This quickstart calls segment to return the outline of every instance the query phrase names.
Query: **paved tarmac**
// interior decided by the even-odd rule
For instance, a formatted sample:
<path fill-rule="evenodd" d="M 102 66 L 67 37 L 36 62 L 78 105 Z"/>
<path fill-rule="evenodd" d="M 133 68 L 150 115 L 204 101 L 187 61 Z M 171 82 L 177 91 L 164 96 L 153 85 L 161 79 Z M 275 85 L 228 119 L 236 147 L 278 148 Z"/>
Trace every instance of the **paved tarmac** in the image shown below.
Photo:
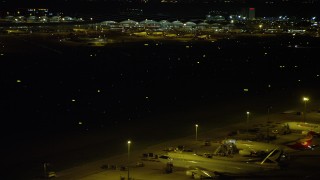
<path fill-rule="evenodd" d="M 252 137 L 255 135 L 251 134 L 241 133 L 247 128 L 245 123 L 241 123 L 239 124 L 234 124 L 224 128 L 218 128 L 211 131 L 199 134 L 199 140 L 195 141 L 194 137 L 185 137 L 150 146 L 142 151 L 131 152 L 130 155 L 129 176 L 134 179 L 145 180 L 156 180 L 171 179 L 180 180 L 189 179 L 191 178 L 185 175 L 185 170 L 183 169 L 174 168 L 172 173 L 165 173 L 165 165 L 161 163 L 155 158 L 142 158 L 144 154 L 153 153 L 153 155 L 159 155 L 165 153 L 164 149 L 175 147 L 182 145 L 198 152 L 213 152 L 215 148 L 219 146 L 219 142 L 224 139 L 228 138 L 243 139 L 247 137 Z M 57 179 L 71 179 L 94 180 L 106 179 L 110 180 L 127 179 L 128 175 L 128 172 L 125 168 L 121 170 L 121 166 L 126 167 L 128 160 L 128 154 L 123 154 L 121 155 L 89 163 L 82 166 L 76 167 L 66 170 L 57 173 Z M 319 174 L 318 170 L 320 166 L 319 162 L 320 154 L 320 148 L 316 148 L 312 150 L 298 151 L 290 151 L 290 159 L 287 167 L 278 171 L 272 171 L 257 177 L 235 178 L 238 179 L 316 179 Z M 255 119 L 254 123 L 250 123 L 250 129 L 258 126 L 265 127 L 279 128 L 283 122 L 290 121 L 300 121 L 302 117 L 294 113 L 286 114 L 270 114 L 267 119 L 265 115 Z M 301 138 L 304 135 L 297 133 L 293 133 L 286 135 L 277 135 L 277 139 L 270 143 L 277 143 L 279 144 Z M 320 114 L 316 111 L 308 112 L 308 121 L 316 123 L 320 121 Z M 117 167 L 116 169 L 106 169 L 100 168 L 104 165 L 109 166 L 113 165 Z M 227 134 L 233 131 L 239 132 L 237 135 L 227 137 Z M 212 146 L 204 146 L 205 140 L 210 140 Z M 313 143 L 318 144 L 320 140 L 316 137 L 313 138 Z M 140 167 L 135 166 L 137 162 L 143 162 L 144 166 Z"/>

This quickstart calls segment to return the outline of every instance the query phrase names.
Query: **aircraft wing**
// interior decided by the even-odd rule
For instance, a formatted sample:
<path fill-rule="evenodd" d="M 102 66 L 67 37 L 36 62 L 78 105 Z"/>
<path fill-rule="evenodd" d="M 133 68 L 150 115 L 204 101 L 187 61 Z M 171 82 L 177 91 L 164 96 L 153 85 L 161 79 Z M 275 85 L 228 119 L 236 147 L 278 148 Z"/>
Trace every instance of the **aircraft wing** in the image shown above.
<path fill-rule="evenodd" d="M 195 179 L 212 178 L 216 176 L 217 175 L 216 173 L 209 170 L 205 169 L 201 167 L 189 167 L 189 170 L 186 171 L 186 175 L 189 176 L 190 176 Z"/>
<path fill-rule="evenodd" d="M 240 177 L 246 177 L 244 176 L 243 176 L 226 172 L 220 171 L 216 171 L 210 170 L 200 166 L 190 166 L 186 171 L 186 175 L 192 177 L 194 179 L 203 179 L 210 178 L 208 179 L 219 178 L 234 178 L 239 176 Z"/>

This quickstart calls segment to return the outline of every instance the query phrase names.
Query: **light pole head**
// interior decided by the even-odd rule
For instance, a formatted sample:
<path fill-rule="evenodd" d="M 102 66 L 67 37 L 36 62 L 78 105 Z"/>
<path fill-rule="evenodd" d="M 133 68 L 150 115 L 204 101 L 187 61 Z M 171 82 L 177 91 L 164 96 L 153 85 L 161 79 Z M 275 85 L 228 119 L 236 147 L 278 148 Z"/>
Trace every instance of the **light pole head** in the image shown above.
<path fill-rule="evenodd" d="M 130 144 L 131 144 L 131 141 L 129 139 L 127 143 Z"/>
<path fill-rule="evenodd" d="M 198 127 L 198 124 L 196 124 L 195 127 Z"/>
<path fill-rule="evenodd" d="M 246 114 L 249 115 L 250 113 L 251 112 L 247 111 Z"/>
<path fill-rule="evenodd" d="M 307 102 L 308 100 L 309 102 L 309 98 L 307 97 L 303 97 L 303 101 Z"/>

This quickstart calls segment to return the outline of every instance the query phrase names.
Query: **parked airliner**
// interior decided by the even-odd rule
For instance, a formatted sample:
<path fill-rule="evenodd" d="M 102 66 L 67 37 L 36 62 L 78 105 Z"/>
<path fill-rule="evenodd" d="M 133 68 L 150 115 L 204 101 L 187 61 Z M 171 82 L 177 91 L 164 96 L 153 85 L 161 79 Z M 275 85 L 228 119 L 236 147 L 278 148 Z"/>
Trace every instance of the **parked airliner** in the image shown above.
<path fill-rule="evenodd" d="M 207 178 L 212 178 L 218 176 L 224 177 L 235 176 L 246 176 L 259 175 L 259 173 L 271 170 L 276 170 L 281 169 L 280 162 L 284 157 L 283 150 L 279 148 L 274 148 L 276 149 L 271 150 L 269 154 L 261 161 L 257 162 L 248 162 L 238 161 L 235 159 L 220 159 L 213 157 L 209 158 L 199 155 L 193 153 L 177 152 L 168 152 L 168 154 L 160 156 L 159 160 L 164 163 L 171 164 L 175 167 L 182 167 L 187 168 L 186 174 L 191 176 L 196 179 Z"/>

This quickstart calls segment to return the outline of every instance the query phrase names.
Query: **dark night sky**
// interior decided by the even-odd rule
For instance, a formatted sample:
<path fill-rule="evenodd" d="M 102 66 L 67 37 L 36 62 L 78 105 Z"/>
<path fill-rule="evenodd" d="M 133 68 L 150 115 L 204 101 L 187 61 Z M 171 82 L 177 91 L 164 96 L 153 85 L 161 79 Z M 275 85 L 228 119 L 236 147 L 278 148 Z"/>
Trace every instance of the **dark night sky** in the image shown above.
<path fill-rule="evenodd" d="M 286 14 L 290 16 L 315 16 L 319 15 L 319 9 L 320 5 L 319 1 L 315 1 L 317 4 L 295 3 L 282 3 L 266 4 L 264 0 L 255 0 L 247 1 L 247 3 L 230 3 L 226 4 L 224 3 L 216 4 L 209 5 L 205 3 L 194 3 L 190 4 L 186 3 L 179 3 L 175 4 L 167 3 L 157 3 L 160 1 L 149 1 L 149 3 L 145 4 L 138 0 L 130 3 L 120 0 L 97 0 L 97 2 L 89 2 L 85 0 L 30 0 L 26 1 L 14 0 L 2 0 L 2 5 L 1 3 L 0 9 L 7 10 L 18 8 L 34 8 L 32 7 L 47 8 L 54 9 L 63 11 L 82 12 L 92 12 L 100 14 L 102 13 L 106 13 L 106 11 L 114 11 L 111 13 L 116 13 L 122 9 L 127 8 L 139 8 L 143 9 L 145 13 L 161 13 L 166 11 L 186 13 L 188 14 L 193 12 L 197 13 L 202 11 L 204 14 L 210 10 L 219 9 L 224 9 L 228 10 L 233 9 L 239 9 L 243 7 L 256 7 L 256 16 L 276 16 Z M 183 2 L 189 2 L 187 1 L 180 1 Z"/>
<path fill-rule="evenodd" d="M 269 5 L 263 4 L 259 5 L 241 4 L 212 4 L 211 6 L 207 4 L 151 4 L 144 4 L 130 3 L 130 4 L 114 2 L 112 3 L 108 2 L 94 3 L 84 2 L 80 3 L 75 0 L 71 2 L 55 1 L 48 1 L 28 1 L 16 3 L 15 1 L 9 1 L 12 3 L 3 3 L 0 7 L 0 14 L 6 11 L 11 11 L 17 8 L 48 8 L 52 12 L 63 12 L 72 16 L 79 16 L 94 15 L 102 17 L 106 17 L 111 14 L 116 15 L 128 8 L 135 8 L 143 10 L 143 15 L 149 16 L 151 17 L 156 14 L 167 14 L 176 17 L 181 17 L 183 16 L 188 17 L 204 18 L 209 11 L 216 10 L 229 11 L 232 15 L 232 13 L 241 11 L 242 8 L 249 7 L 256 7 L 256 17 L 267 17 L 284 15 L 302 17 L 311 17 L 320 15 L 320 7 L 319 3 L 315 5 L 305 4 L 299 4 Z"/>
<path fill-rule="evenodd" d="M 144 47 L 144 43 L 128 44 L 112 47 L 98 48 L 57 46 L 56 42 L 42 45 L 43 38 L 30 40 L 17 37 L 7 41 L 0 39 L 0 43 L 15 50 L 21 50 L 28 53 L 9 53 L 0 58 L 0 98 L 1 140 L 6 148 L 3 154 L 10 153 L 15 156 L 20 144 L 36 143 L 32 137 L 42 140 L 54 135 L 59 135 L 56 139 L 70 132 L 79 132 L 84 134 L 97 131 L 116 132 L 118 138 L 126 138 L 140 128 L 148 127 L 150 132 L 159 127 L 168 128 L 168 132 L 188 134 L 192 133 L 188 125 L 197 121 L 201 124 L 213 124 L 220 123 L 236 111 L 243 112 L 249 109 L 261 108 L 264 112 L 272 99 L 282 98 L 293 99 L 312 89 L 316 92 L 320 87 L 320 69 L 318 58 L 319 38 L 311 38 L 286 36 L 282 39 L 277 37 L 268 39 L 228 39 L 210 44 L 194 43 L 174 43 L 146 42 L 150 45 Z M 212 7 L 229 9 L 242 6 L 209 6 L 205 4 L 185 6 L 179 5 L 147 5 L 137 4 L 124 7 L 115 2 L 112 7 L 107 3 L 75 3 L 81 0 L 73 0 L 67 3 L 57 0 L 22 0 L 9 0 L 5 3 L 0 0 L 0 11 L 26 7 L 44 7 L 68 13 L 97 14 L 118 13 L 127 7 L 143 8 L 145 13 L 154 14 L 165 12 L 170 13 L 179 11 L 181 16 L 196 15 L 203 17 Z M 256 16 L 285 14 L 310 16 L 319 13 L 317 6 L 264 6 L 256 6 Z M 206 107 L 207 114 L 200 113 L 190 117 L 186 112 L 201 110 Z M 7 158 L 12 171 L 17 172 L 15 160 Z M 64 52 L 62 55 L 52 55 L 51 48 Z M 42 157 L 34 160 L 31 165 L 38 166 Z M 243 93 L 243 89 L 249 87 L 250 94 Z M 29 165 L 29 160 L 27 165 L 23 164 L 23 171 Z M 29 154 L 23 158 L 33 158 Z M 266 88 L 270 83 L 272 88 Z M 141 139 L 146 138 L 142 133 Z M 285 99 L 281 103 L 288 103 Z M 91 54 L 97 54 L 94 58 Z M 186 127 L 180 127 L 182 123 Z"/>

